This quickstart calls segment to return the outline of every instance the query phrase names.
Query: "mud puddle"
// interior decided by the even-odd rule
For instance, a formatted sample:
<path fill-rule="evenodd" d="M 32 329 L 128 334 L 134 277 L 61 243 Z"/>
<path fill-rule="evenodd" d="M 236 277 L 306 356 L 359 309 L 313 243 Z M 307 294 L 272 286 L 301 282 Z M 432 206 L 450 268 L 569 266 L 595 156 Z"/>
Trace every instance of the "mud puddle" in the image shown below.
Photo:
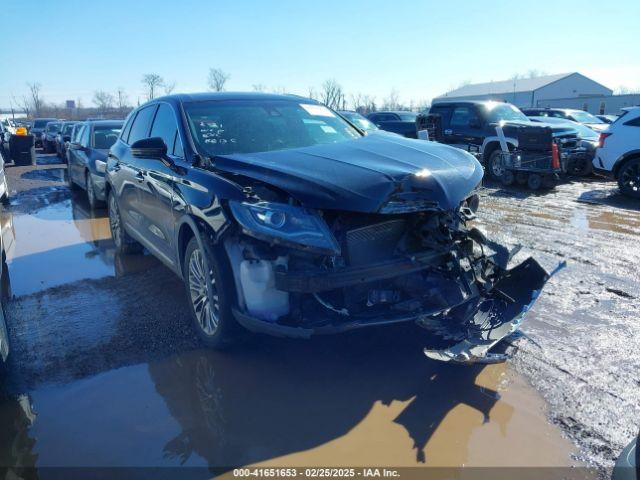
<path fill-rule="evenodd" d="M 21 296 L 78 280 L 122 275 L 152 267 L 158 264 L 154 257 L 147 255 L 132 257 L 117 255 L 111 238 L 106 210 L 91 211 L 85 199 L 78 194 L 67 199 L 46 205 L 30 213 L 19 211 L 14 215 L 12 207 L 2 213 L 2 220 L 5 244 L 11 246 L 6 250 L 14 296 Z M 18 207 L 24 208 L 24 204 L 16 203 Z"/>
<path fill-rule="evenodd" d="M 533 389 L 504 365 L 481 367 L 450 366 L 424 360 L 419 340 L 402 328 L 383 331 L 301 342 L 268 339 L 253 340 L 240 349 L 224 353 L 198 349 L 183 351 L 151 362 L 119 367 L 117 363 L 103 372 L 68 383 L 44 383 L 27 392 L 29 417 L 12 399 L 0 404 L 0 416 L 11 425 L 21 425 L 20 443 L 0 446 L 0 457 L 6 464 L 28 466 L 202 466 L 223 467 L 249 465 L 428 466 L 570 466 L 572 446 L 547 422 L 543 402 Z"/>

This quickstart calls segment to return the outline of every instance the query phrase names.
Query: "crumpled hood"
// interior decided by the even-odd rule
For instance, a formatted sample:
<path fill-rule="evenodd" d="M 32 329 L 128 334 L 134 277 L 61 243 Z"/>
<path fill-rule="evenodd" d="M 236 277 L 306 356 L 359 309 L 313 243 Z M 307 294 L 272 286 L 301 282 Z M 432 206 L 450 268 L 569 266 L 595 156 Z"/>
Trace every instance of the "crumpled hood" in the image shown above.
<path fill-rule="evenodd" d="M 282 189 L 309 208 L 343 210 L 373 213 L 379 211 L 384 204 L 397 194 L 404 193 L 406 198 L 431 201 L 444 211 L 454 209 L 469 195 L 482 179 L 483 171 L 478 161 L 471 155 L 459 149 L 433 142 L 409 139 L 397 136 L 372 135 L 349 141 L 303 148 L 248 154 L 232 154 L 214 157 L 214 169 L 252 178 Z"/>

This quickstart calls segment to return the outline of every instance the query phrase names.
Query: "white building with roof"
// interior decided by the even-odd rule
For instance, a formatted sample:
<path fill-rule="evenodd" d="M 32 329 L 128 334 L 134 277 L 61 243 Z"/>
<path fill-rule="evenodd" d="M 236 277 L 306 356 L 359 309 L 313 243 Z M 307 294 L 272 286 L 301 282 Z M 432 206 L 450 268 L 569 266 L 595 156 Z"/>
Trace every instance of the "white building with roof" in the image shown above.
<path fill-rule="evenodd" d="M 612 96 L 612 90 L 589 78 L 577 72 L 541 76 L 533 78 L 521 78 L 502 81 L 465 85 L 433 99 L 434 103 L 440 101 L 469 100 L 492 100 L 509 102 L 519 107 L 528 107 L 541 106 L 549 100 L 562 99 L 574 99 L 584 97 L 591 97 Z"/>

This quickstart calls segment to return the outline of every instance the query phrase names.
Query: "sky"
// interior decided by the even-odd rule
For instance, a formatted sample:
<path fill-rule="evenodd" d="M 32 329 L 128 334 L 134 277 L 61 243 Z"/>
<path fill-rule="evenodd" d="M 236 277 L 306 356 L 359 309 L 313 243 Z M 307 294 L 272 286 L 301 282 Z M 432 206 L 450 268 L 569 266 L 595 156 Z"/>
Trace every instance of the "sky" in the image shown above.
<path fill-rule="evenodd" d="M 27 93 L 27 82 L 40 82 L 45 101 L 59 103 L 67 99 L 80 99 L 85 106 L 91 105 L 95 90 L 113 91 L 123 86 L 132 104 L 144 101 L 143 74 L 158 73 L 168 82 L 175 82 L 175 93 L 206 91 L 209 67 L 219 68 L 231 75 L 226 90 L 247 92 L 257 83 L 271 89 L 306 95 L 312 86 L 317 90 L 326 79 L 335 79 L 348 94 L 361 93 L 375 96 L 379 103 L 395 89 L 401 101 L 423 102 L 465 83 L 509 79 L 515 74 L 536 70 L 551 74 L 577 71 L 613 89 L 623 86 L 640 90 L 640 40 L 638 36 L 640 4 L 637 0 L 599 1 L 530 1 L 322 0 L 196 0 L 192 1 L 140 0 L 35 0 L 5 2 L 0 12 L 0 108 L 8 108 L 13 100 Z"/>

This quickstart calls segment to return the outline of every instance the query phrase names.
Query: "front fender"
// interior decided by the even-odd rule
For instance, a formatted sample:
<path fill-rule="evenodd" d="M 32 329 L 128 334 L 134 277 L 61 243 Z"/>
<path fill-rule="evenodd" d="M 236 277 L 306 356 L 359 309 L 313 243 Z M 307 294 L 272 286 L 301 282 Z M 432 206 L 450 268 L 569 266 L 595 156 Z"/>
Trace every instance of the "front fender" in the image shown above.
<path fill-rule="evenodd" d="M 495 143 L 499 145 L 500 144 L 500 140 L 498 136 L 489 136 L 484 139 L 482 146 L 482 153 L 484 154 L 486 147 L 490 144 Z M 506 143 L 515 148 L 519 147 L 518 146 L 518 140 L 512 137 L 505 137 Z"/>

